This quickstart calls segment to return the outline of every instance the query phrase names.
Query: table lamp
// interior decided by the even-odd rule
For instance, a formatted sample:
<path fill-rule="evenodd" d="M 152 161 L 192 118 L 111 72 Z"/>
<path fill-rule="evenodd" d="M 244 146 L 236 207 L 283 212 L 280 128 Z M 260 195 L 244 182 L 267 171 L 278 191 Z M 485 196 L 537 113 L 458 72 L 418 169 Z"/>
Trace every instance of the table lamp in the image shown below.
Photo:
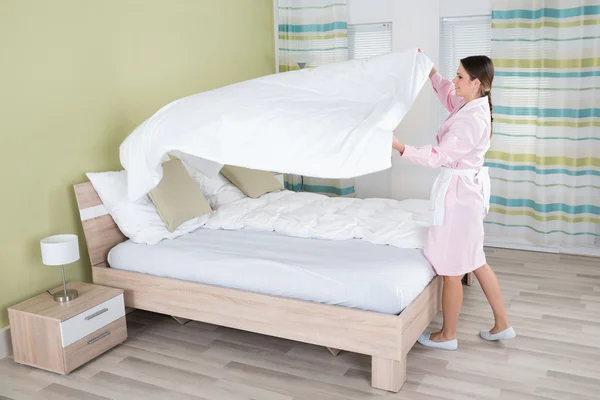
<path fill-rule="evenodd" d="M 64 265 L 72 263 L 80 259 L 78 240 L 77 235 L 71 234 L 60 234 L 47 237 L 40 241 L 43 264 L 50 266 L 61 266 L 62 270 L 63 290 L 53 294 L 54 300 L 58 302 L 67 302 L 78 297 L 78 292 L 73 289 L 67 290 L 66 285 L 64 271 Z"/>

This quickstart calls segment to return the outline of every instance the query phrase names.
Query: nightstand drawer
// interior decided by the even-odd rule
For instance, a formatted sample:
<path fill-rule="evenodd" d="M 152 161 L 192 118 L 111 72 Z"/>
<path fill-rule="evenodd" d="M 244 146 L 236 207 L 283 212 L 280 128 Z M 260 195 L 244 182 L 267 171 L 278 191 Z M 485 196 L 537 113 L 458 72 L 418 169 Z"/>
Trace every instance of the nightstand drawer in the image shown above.
<path fill-rule="evenodd" d="M 123 294 L 120 294 L 71 318 L 64 321 L 60 324 L 61 338 L 63 347 L 67 347 L 85 337 L 106 326 L 112 322 L 117 320 L 125 315 L 124 301 Z"/>
<path fill-rule="evenodd" d="M 65 366 L 66 374 L 87 362 L 91 360 L 120 343 L 126 340 L 127 336 L 126 323 L 126 318 L 122 317 L 77 341 L 65 348 Z"/>

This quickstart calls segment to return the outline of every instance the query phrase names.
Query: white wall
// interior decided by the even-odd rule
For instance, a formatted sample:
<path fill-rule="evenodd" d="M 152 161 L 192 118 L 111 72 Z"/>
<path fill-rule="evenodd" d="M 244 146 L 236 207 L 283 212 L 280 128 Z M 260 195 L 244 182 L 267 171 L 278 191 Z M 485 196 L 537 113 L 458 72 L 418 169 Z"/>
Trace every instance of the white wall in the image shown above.
<path fill-rule="evenodd" d="M 491 0 L 421 0 L 412 2 L 396 0 L 347 0 L 348 12 L 348 22 L 352 24 L 378 22 L 392 22 L 393 30 L 392 46 L 394 51 L 409 47 L 420 47 L 437 65 L 439 61 L 439 38 L 440 18 L 461 16 L 486 15 L 491 12 Z M 430 189 L 437 171 L 414 165 L 394 155 L 391 169 L 356 179 L 356 195 L 361 198 L 374 197 L 389 197 L 400 200 L 408 198 L 428 198 Z M 395 132 L 396 137 L 402 142 L 417 146 L 435 143 L 435 136 L 439 127 L 439 103 L 428 82 L 421 91 L 414 104 Z"/>
<path fill-rule="evenodd" d="M 491 13 L 491 0 L 440 0 L 440 16 L 443 17 L 471 16 L 480 15 L 487 15 Z"/>
<path fill-rule="evenodd" d="M 410 47 L 419 47 L 428 54 L 436 64 L 439 58 L 439 27 L 440 11 L 439 0 L 421 0 L 417 2 L 411 2 L 395 0 L 348 0 L 348 22 L 352 24 L 376 22 L 392 22 L 393 35 L 392 44 L 394 51 Z M 434 176 L 434 171 L 407 163 L 394 154 L 392 169 L 362 177 L 356 179 L 356 197 L 389 197 L 398 199 L 411 198 L 427 198 Z M 427 82 L 410 110 L 395 132 L 397 138 L 401 141 L 415 145 L 422 145 L 434 142 L 439 120 L 439 112 L 431 86 Z"/>
<path fill-rule="evenodd" d="M 372 23 L 383 22 L 393 22 L 391 18 L 392 14 L 393 6 L 396 0 L 347 0 L 347 16 L 349 24 Z"/>

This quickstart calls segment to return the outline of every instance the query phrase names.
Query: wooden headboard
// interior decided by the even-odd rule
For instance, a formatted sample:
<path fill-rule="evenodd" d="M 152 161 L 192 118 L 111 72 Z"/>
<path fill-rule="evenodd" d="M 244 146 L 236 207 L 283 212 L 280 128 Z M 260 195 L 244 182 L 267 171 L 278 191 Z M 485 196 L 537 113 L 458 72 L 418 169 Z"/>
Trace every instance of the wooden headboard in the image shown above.
<path fill-rule="evenodd" d="M 79 210 L 86 242 L 90 260 L 92 267 L 97 266 L 108 266 L 107 259 L 108 253 L 113 247 L 128 239 L 122 233 L 104 206 L 93 186 L 90 182 L 87 182 L 74 185 L 75 194 Z"/>

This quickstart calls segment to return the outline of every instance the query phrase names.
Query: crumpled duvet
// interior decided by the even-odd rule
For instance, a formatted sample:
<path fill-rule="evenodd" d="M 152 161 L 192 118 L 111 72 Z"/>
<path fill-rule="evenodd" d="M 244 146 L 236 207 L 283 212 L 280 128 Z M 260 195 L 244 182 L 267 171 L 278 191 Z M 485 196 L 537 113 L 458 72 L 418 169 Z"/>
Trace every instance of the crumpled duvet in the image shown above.
<path fill-rule="evenodd" d="M 403 248 L 423 248 L 424 242 L 430 222 L 430 215 L 427 209 L 429 202 L 421 200 L 410 200 L 402 201 L 375 198 L 369 199 L 330 197 L 320 194 L 283 190 L 266 194 L 257 199 L 247 198 L 222 206 L 212 213 L 202 228 L 210 229 L 274 231 L 289 236 L 336 240 L 361 239 L 376 244 L 383 244 Z"/>
<path fill-rule="evenodd" d="M 316 68 L 269 75 L 181 98 L 163 107 L 136 128 L 120 146 L 120 160 L 128 175 L 128 195 L 131 200 L 137 200 L 154 188 L 162 178 L 162 163 L 170 152 L 182 152 L 219 165 L 228 164 L 254 169 L 324 178 L 351 178 L 387 169 L 391 166 L 393 132 L 410 108 L 426 81 L 433 64 L 428 57 L 414 49 L 389 53 L 370 58 L 324 65 Z"/>

